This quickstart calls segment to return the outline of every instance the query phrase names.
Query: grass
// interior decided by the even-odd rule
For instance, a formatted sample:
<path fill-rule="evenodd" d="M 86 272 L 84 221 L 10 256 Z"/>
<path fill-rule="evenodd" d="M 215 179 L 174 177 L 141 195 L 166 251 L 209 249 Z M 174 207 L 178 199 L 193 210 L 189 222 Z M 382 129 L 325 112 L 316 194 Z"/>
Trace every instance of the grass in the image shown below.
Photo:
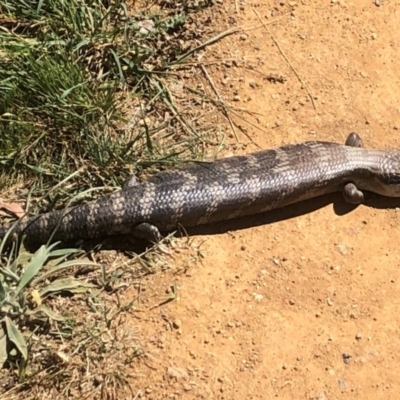
<path fill-rule="evenodd" d="M 83 2 L 79 0 L 54 1 L 26 1 L 17 6 L 15 1 L 1 1 L 0 58 L 0 136 L 6 139 L 0 143 L 0 162 L 5 173 L 0 178 L 2 187 L 10 185 L 10 180 L 33 178 L 40 189 L 52 187 L 78 170 L 79 174 L 69 184 L 79 181 L 80 189 L 100 185 L 118 185 L 128 174 L 153 165 L 173 163 L 182 158 L 198 158 L 203 152 L 196 143 L 201 135 L 196 133 L 196 128 L 187 129 L 172 127 L 174 118 L 165 125 L 159 113 L 171 111 L 169 94 L 165 84 L 170 63 L 184 52 L 170 36 L 184 30 L 185 15 L 182 10 L 169 18 L 160 12 L 152 14 L 140 13 L 130 17 L 124 2 L 113 2 L 106 8 L 101 1 Z M 166 49 L 161 46 L 168 41 Z M 170 140 L 174 134 L 177 140 Z M 145 30 L 146 22 L 150 31 Z"/>
<path fill-rule="evenodd" d="M 38 0 L 0 0 L 0 138 L 0 187 L 5 200 L 28 199 L 30 211 L 37 213 L 64 206 L 85 189 L 94 197 L 102 194 L 89 188 L 100 187 L 110 190 L 120 186 L 131 173 L 147 173 L 185 160 L 202 158 L 209 146 L 221 141 L 215 126 L 200 128 L 202 114 L 189 99 L 177 102 L 173 94 L 178 82 L 179 69 L 189 57 L 205 46 L 191 47 L 185 37 L 200 39 L 186 24 L 188 16 L 212 4 L 205 2 L 144 2 L 131 11 L 124 1 Z M 129 390 L 129 376 L 119 372 L 136 362 L 141 354 L 140 342 L 134 332 L 124 332 L 120 325 L 122 316 L 134 311 L 135 299 L 123 305 L 118 294 L 122 282 L 134 283 L 141 275 L 154 271 L 166 262 L 164 253 L 150 250 L 117 263 L 99 262 L 97 249 L 87 252 L 77 249 L 58 249 L 55 245 L 41 247 L 32 253 L 20 243 L 14 243 L 14 247 L 6 253 L 0 244 L 0 368 L 0 398 L 81 398 L 116 398 L 121 391 Z M 106 342 L 102 339 L 105 334 L 111 339 Z"/>

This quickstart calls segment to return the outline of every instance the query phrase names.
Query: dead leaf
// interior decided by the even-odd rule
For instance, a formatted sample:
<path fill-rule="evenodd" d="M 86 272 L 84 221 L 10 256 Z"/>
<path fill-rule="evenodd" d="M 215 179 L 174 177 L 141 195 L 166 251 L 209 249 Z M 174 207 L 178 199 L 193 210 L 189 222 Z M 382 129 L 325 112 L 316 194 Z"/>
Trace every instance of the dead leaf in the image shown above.
<path fill-rule="evenodd" d="M 42 304 L 42 300 L 41 298 L 38 290 L 34 289 L 31 294 L 33 299 L 38 307 L 39 306 Z"/>
<path fill-rule="evenodd" d="M 22 208 L 18 203 L 5 203 L 1 201 L 0 202 L 0 215 L 5 216 L 10 216 L 10 214 L 18 218 L 24 217 L 25 213 L 25 212 Z"/>

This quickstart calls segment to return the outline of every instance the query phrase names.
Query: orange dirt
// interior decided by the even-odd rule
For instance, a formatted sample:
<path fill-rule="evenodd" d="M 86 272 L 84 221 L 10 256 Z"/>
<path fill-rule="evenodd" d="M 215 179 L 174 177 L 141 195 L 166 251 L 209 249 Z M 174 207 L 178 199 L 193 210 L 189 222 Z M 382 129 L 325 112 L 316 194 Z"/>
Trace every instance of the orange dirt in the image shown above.
<path fill-rule="evenodd" d="M 388 205 L 397 204 L 371 196 L 369 202 L 347 213 L 339 195 L 273 213 L 275 222 L 252 227 L 260 218 L 248 218 L 246 227 L 237 230 L 233 224 L 226 225 L 227 232 L 194 237 L 194 245 L 201 245 L 201 257 L 195 262 L 196 251 L 174 255 L 175 269 L 144 279 L 143 306 L 147 311 L 129 322 L 133 329 L 139 329 L 147 356 L 146 361 L 133 371 L 132 386 L 141 399 L 356 399 L 398 399 L 400 391 L 398 374 L 400 337 L 399 210 Z M 367 147 L 399 147 L 400 111 L 400 2 L 392 0 L 269 1 L 218 1 L 209 13 L 217 30 L 222 31 L 236 25 L 244 27 L 244 31 L 226 38 L 206 50 L 201 57 L 221 96 L 226 102 L 254 113 L 245 117 L 253 126 L 231 114 L 234 121 L 244 127 L 251 139 L 264 149 L 284 144 L 316 139 L 343 142 L 350 131 L 359 132 Z M 179 300 L 148 310 L 162 300 L 162 294 L 175 282 Z M 303 81 L 304 87 L 279 51 L 270 34 L 261 24 L 254 10 L 258 13 Z M 239 141 L 248 144 L 230 152 L 245 153 L 258 149 L 242 132 L 238 131 Z M 208 66 L 206 60 L 234 60 Z M 200 82 L 212 93 L 207 78 L 199 77 Z M 225 125 L 230 144 L 235 143 L 228 124 Z M 284 78 L 282 83 L 271 83 L 271 75 Z M 137 288 L 126 292 L 127 299 L 137 295 Z M 315 110 L 305 88 L 312 94 Z"/>

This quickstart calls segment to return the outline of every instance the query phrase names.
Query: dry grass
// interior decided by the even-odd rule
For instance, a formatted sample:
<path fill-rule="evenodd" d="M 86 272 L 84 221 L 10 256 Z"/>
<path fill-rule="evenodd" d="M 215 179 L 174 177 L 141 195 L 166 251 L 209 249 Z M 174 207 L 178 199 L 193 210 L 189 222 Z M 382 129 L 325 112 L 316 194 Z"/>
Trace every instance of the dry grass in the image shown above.
<path fill-rule="evenodd" d="M 236 31 L 231 30 L 212 37 L 210 27 L 201 23 L 195 24 L 193 16 L 211 3 L 179 4 L 166 1 L 137 5 L 135 10 L 129 10 L 124 2 L 77 1 L 20 2 L 0 0 L 0 136 L 6 139 L 0 142 L 0 184 L 4 201 L 28 200 L 24 208 L 36 214 L 64 206 L 79 193 L 88 192 L 79 201 L 97 197 L 118 187 L 131 174 L 149 174 L 183 161 L 215 156 L 222 147 L 225 135 L 218 127 L 222 115 L 229 119 L 228 109 L 218 95 L 213 99 L 213 89 L 205 91 L 183 86 L 180 78 L 205 69 L 200 62 L 188 64 L 192 57 L 209 45 Z M 0 355 L 4 367 L 0 372 L 0 399 L 34 398 L 116 398 L 135 395 L 129 386 L 131 370 L 143 355 L 143 347 L 134 327 L 125 325 L 128 316 L 131 320 L 141 308 L 138 298 L 121 302 L 126 288 L 139 287 L 144 275 L 171 268 L 174 252 L 182 246 L 187 250 L 188 244 L 170 237 L 153 248 L 134 252 L 123 250 L 106 250 L 107 242 L 85 247 L 89 250 L 58 250 L 45 246 L 33 254 L 17 243 L 10 252 L 0 248 Z M 175 292 L 166 301 L 175 300 Z"/>

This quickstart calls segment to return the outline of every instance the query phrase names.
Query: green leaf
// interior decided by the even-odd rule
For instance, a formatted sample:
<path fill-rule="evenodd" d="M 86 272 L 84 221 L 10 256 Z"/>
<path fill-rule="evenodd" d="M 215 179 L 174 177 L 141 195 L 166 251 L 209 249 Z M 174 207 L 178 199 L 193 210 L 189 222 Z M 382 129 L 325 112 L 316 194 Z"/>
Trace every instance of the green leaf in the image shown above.
<path fill-rule="evenodd" d="M 6 292 L 3 285 L 2 279 L 0 279 L 0 305 L 1 305 L 6 297 Z M 1 359 L 0 362 L 1 364 Z"/>
<path fill-rule="evenodd" d="M 59 249 L 52 251 L 49 255 L 49 257 L 58 257 L 69 256 L 78 252 L 80 252 L 83 250 L 72 248 L 65 248 L 63 249 Z"/>
<path fill-rule="evenodd" d="M 37 285 L 38 283 L 43 281 L 52 275 L 53 275 L 63 269 L 75 266 L 84 266 L 82 265 L 91 266 L 98 266 L 100 265 L 96 263 L 89 260 L 69 260 L 55 267 L 54 267 L 42 274 L 32 282 L 33 285 Z"/>
<path fill-rule="evenodd" d="M 85 82 L 80 83 L 68 89 L 64 90 L 60 97 L 62 100 L 66 98 L 73 90 L 82 86 L 86 84 L 89 81 L 85 81 Z"/>
<path fill-rule="evenodd" d="M 25 360 L 27 360 L 28 356 L 27 345 L 25 340 L 23 336 L 16 325 L 15 325 L 9 317 L 5 317 L 6 328 L 7 332 L 8 339 L 15 345 L 24 359 Z"/>
<path fill-rule="evenodd" d="M 57 321 L 64 321 L 66 318 L 50 309 L 49 307 L 45 306 L 39 306 L 39 307 L 33 310 L 29 310 L 27 313 L 27 315 L 35 316 L 37 314 L 44 314 L 50 319 Z"/>
<path fill-rule="evenodd" d="M 21 265 L 26 265 L 32 257 L 32 254 L 28 252 L 24 251 L 20 251 L 16 258 L 13 261 L 10 265 L 8 269 L 14 273 L 17 274 Z"/>
<path fill-rule="evenodd" d="M 120 62 L 119 58 L 115 52 L 111 47 L 109 50 L 113 57 L 117 66 L 120 77 L 121 83 L 123 83 L 125 82 L 125 78 L 123 72 Z"/>
<path fill-rule="evenodd" d="M 20 277 L 8 269 L 2 268 L 0 266 L 0 274 L 1 274 L 6 277 L 11 278 L 14 282 L 18 282 L 20 278 L 18 278 Z"/>
<path fill-rule="evenodd" d="M 7 337 L 3 329 L 3 327 L 1 324 L 0 333 L 0 367 L 4 367 L 3 366 L 6 361 L 8 357 L 7 348 Z"/>
<path fill-rule="evenodd" d="M 41 9 L 43 4 L 43 0 L 40 0 L 38 3 L 36 10 L 36 13 L 39 14 L 41 13 Z"/>
<path fill-rule="evenodd" d="M 20 280 L 16 289 L 16 295 L 18 295 L 21 290 L 24 289 L 37 274 L 46 261 L 48 257 L 48 249 L 43 244 L 35 253 L 32 257 L 25 270 Z"/>
<path fill-rule="evenodd" d="M 73 293 L 80 293 L 85 292 L 88 288 L 92 288 L 97 287 L 90 283 L 81 281 L 71 278 L 62 278 L 57 280 L 56 280 L 51 283 L 45 287 L 40 291 L 40 296 L 43 298 L 47 293 L 61 292 L 65 291 Z"/>

